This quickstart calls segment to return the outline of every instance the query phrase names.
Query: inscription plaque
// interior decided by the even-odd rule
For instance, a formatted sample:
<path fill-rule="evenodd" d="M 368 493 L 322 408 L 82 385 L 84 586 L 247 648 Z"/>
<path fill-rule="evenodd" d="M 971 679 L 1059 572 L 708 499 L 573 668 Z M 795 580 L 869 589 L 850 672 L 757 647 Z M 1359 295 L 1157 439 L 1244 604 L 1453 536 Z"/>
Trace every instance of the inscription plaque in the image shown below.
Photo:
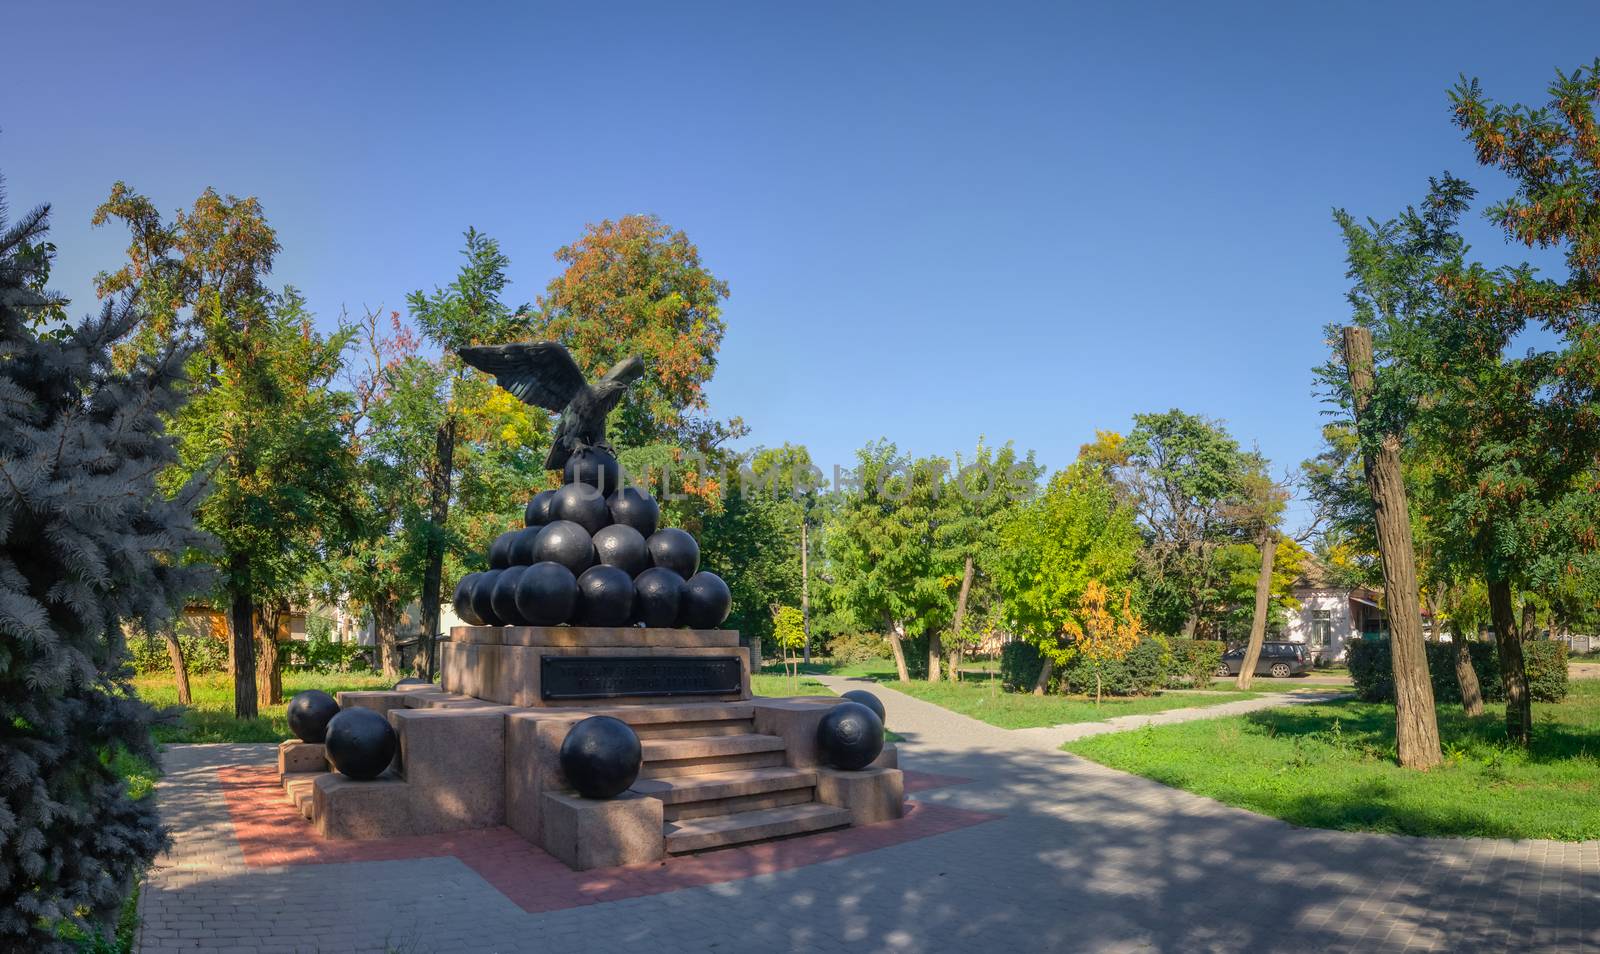
<path fill-rule="evenodd" d="M 681 657 L 659 656 L 567 656 L 541 655 L 541 698 L 545 700 L 608 698 L 627 696 L 738 695 L 742 692 L 742 659 L 737 655 Z"/>

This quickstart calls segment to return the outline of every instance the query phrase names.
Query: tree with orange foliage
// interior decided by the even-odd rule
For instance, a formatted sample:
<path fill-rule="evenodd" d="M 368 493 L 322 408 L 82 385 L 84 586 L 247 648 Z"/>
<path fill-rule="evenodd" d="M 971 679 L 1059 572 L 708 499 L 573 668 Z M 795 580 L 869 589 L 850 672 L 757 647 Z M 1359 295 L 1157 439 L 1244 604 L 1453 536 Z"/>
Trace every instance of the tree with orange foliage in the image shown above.
<path fill-rule="evenodd" d="M 706 409 L 704 386 L 713 374 L 725 327 L 720 308 L 729 286 L 702 265 L 699 250 L 686 235 L 651 215 L 629 215 L 589 225 L 578 240 L 557 250 L 554 257 L 566 266 L 539 298 L 531 329 L 533 338 L 556 340 L 565 345 L 588 377 L 595 378 L 628 355 L 639 355 L 646 363 L 647 375 L 629 390 L 609 421 L 611 441 L 620 449 L 664 444 L 706 455 L 725 440 L 744 433 L 741 421 L 720 422 L 695 416 Z"/>
<path fill-rule="evenodd" d="M 1071 654 L 1088 661 L 1095 672 L 1096 686 L 1095 700 L 1098 706 L 1102 697 L 1102 670 L 1105 663 L 1121 661 L 1139 644 L 1143 624 L 1133 608 L 1131 588 L 1123 587 L 1119 602 L 1114 603 L 1110 589 L 1098 579 L 1090 579 L 1086 585 L 1078 606 L 1078 613 L 1066 624 L 1071 640 Z"/>

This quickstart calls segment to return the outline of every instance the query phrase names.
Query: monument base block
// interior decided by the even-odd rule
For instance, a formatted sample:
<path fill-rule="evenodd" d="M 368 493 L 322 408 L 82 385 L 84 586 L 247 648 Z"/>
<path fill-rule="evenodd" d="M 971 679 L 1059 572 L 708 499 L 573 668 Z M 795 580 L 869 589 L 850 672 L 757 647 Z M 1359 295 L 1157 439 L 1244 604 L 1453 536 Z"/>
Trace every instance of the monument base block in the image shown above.
<path fill-rule="evenodd" d="M 575 870 L 656 862 L 665 857 L 663 805 L 659 800 L 630 792 L 612 799 L 587 799 L 568 793 L 550 792 L 543 796 L 542 848 Z"/>
<path fill-rule="evenodd" d="M 399 739 L 399 755 L 387 773 L 373 781 L 355 781 L 329 770 L 321 746 L 285 742 L 278 751 L 284 789 L 324 837 L 365 840 L 505 825 L 575 869 L 649 863 L 680 854 L 899 818 L 903 810 L 903 779 L 893 745 L 861 772 L 842 772 L 817 764 L 817 723 L 840 700 L 834 697 L 751 698 L 749 659 L 734 632 L 560 627 L 457 627 L 440 648 L 444 684 L 338 694 L 340 705 L 383 712 Z M 561 769 L 560 750 L 574 724 L 597 714 L 623 720 L 639 739 L 642 761 L 633 787 L 613 799 L 579 797 Z"/>

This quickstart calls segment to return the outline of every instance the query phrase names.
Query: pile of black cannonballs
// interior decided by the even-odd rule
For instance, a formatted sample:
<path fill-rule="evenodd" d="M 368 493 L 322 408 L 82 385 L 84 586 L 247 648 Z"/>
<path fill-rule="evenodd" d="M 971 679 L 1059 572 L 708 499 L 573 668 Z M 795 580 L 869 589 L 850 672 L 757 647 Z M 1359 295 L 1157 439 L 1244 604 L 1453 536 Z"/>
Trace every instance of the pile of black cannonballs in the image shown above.
<path fill-rule="evenodd" d="M 726 619 L 732 604 L 727 584 L 714 573 L 698 570 L 700 548 L 691 534 L 676 528 L 658 528 L 659 506 L 649 494 L 633 486 L 620 487 L 620 468 L 613 455 L 600 448 L 582 448 L 567 461 L 562 488 L 537 494 L 526 506 L 524 528 L 500 534 L 489 549 L 490 570 L 466 575 L 455 589 L 454 604 L 457 615 L 469 625 L 557 625 L 716 628 Z"/>

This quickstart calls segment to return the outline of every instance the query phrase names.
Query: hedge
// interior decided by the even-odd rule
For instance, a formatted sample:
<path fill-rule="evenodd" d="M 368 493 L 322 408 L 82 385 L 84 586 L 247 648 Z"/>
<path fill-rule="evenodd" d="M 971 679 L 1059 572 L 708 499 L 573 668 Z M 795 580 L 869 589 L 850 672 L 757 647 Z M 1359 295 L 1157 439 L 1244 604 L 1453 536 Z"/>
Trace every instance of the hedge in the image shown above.
<path fill-rule="evenodd" d="M 1393 702 L 1394 690 L 1388 639 L 1362 639 L 1349 644 L 1347 661 L 1354 686 L 1361 699 L 1371 702 Z M 1541 640 L 1522 643 L 1531 698 L 1543 702 L 1558 702 L 1565 698 L 1568 688 L 1566 646 L 1560 642 Z M 1456 646 L 1452 643 L 1430 643 L 1426 644 L 1430 675 L 1436 702 L 1461 704 L 1460 687 L 1455 675 Z M 1492 642 L 1469 641 L 1467 645 L 1484 701 L 1503 701 L 1505 697 L 1496 646 Z"/>
<path fill-rule="evenodd" d="M 1166 681 L 1168 686 L 1175 687 L 1186 685 L 1197 687 L 1207 687 L 1220 665 L 1225 646 L 1224 642 L 1213 640 L 1199 640 L 1181 637 L 1168 640 L 1173 662 Z"/>
<path fill-rule="evenodd" d="M 892 654 L 890 643 L 882 634 L 867 632 L 865 633 L 844 633 L 836 635 L 829 640 L 826 647 L 828 655 L 838 662 L 849 664 L 870 662 L 878 659 L 889 658 Z"/>
<path fill-rule="evenodd" d="M 1146 635 L 1124 660 L 1104 663 L 1100 668 L 1101 692 L 1110 695 L 1148 695 L 1160 689 L 1167 683 L 1174 666 L 1174 657 L 1167 640 L 1159 635 Z M 1005 644 L 1001 651 L 1000 670 L 1003 685 L 1031 692 L 1042 665 L 1042 658 L 1034 645 L 1019 640 Z M 1096 686 L 1095 666 L 1084 659 L 1074 658 L 1065 665 L 1055 667 L 1048 692 L 1094 693 Z"/>

